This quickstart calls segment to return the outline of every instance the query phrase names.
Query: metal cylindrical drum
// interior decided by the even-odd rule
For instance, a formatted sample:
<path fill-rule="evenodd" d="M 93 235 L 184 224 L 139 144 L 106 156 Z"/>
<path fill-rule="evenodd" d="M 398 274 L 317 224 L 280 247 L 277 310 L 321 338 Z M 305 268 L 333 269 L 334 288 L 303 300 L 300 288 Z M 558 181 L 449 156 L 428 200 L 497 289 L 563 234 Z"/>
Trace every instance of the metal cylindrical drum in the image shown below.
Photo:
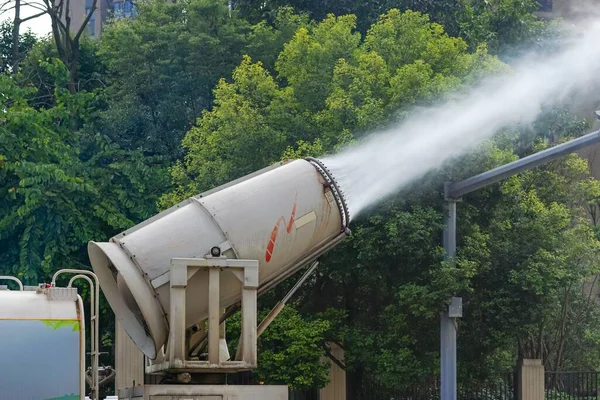
<path fill-rule="evenodd" d="M 72 399 L 82 399 L 85 392 L 84 380 L 85 350 L 84 314 L 81 299 L 76 295 L 71 298 L 52 298 L 35 290 L 17 291 L 0 290 L 0 398 L 8 399 L 36 400 L 49 398 Z"/>
<path fill-rule="evenodd" d="M 313 159 L 281 163 L 185 201 L 114 237 L 107 243 L 90 242 L 88 247 L 92 267 L 99 278 L 102 290 L 126 332 L 145 355 L 153 360 L 168 337 L 169 284 L 169 269 L 171 258 L 205 257 L 216 245 L 227 258 L 259 260 L 259 292 L 277 283 L 333 246 L 348 234 L 348 211 L 341 192 L 331 175 L 321 163 Z M 188 283 L 186 294 L 186 326 L 191 326 L 206 318 L 208 311 L 208 272 L 200 271 L 192 276 Z M 231 274 L 223 274 L 220 281 L 221 306 L 226 307 L 240 301 L 239 281 Z"/>

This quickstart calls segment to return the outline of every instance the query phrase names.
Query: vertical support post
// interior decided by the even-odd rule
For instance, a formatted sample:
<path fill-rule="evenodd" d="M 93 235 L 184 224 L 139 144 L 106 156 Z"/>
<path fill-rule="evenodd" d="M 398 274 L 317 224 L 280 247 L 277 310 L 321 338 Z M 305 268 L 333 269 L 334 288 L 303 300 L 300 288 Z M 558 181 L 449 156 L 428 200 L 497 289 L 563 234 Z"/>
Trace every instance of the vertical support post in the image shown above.
<path fill-rule="evenodd" d="M 454 319 L 450 318 L 448 309 L 441 313 L 440 326 L 440 366 L 441 390 L 440 394 L 441 400 L 456 400 L 457 396 L 457 387 L 456 383 L 457 369 L 456 365 L 457 361 L 456 350 L 456 328 Z M 455 256 L 456 250 L 456 201 L 451 199 L 447 201 L 447 211 L 445 224 L 444 241 L 444 246 L 446 253 L 446 259 L 451 259 Z"/>
<path fill-rule="evenodd" d="M 518 400 L 544 400 L 544 372 L 545 374 L 544 366 L 541 359 L 524 359 L 517 368 L 519 368 L 518 379 Z"/>
<path fill-rule="evenodd" d="M 226 320 L 223 320 L 220 325 L 219 332 L 219 341 L 220 361 L 230 361 L 230 355 L 226 339 Z M 224 307 L 221 311 L 220 320 L 222 319 L 226 313 L 226 309 Z"/>
<path fill-rule="evenodd" d="M 452 200 L 447 201 L 446 230 L 445 234 L 446 238 L 444 245 L 446 252 L 446 258 L 451 259 L 455 256 L 456 250 L 456 220 L 457 216 L 456 207 L 456 201 Z"/>
<path fill-rule="evenodd" d="M 175 258 L 171 260 L 170 281 L 170 292 L 171 298 L 169 314 L 170 329 L 167 348 L 168 352 L 166 357 L 169 369 L 180 368 L 196 361 L 187 360 L 190 343 L 193 343 L 194 351 L 208 343 L 208 362 L 200 361 L 200 368 L 204 369 L 253 368 L 257 365 L 257 293 L 259 278 L 258 272 L 259 262 L 255 260 L 228 260 L 223 257 L 216 258 L 209 256 L 206 258 Z M 237 353 L 241 356 L 243 363 L 228 363 L 230 356 L 225 337 L 225 322 L 221 323 L 221 317 L 225 312 L 220 303 L 220 274 L 226 270 L 231 272 L 241 283 L 242 317 L 241 338 Z M 186 287 L 189 278 L 201 269 L 208 272 L 208 309 L 207 328 L 200 327 L 199 331 L 186 336 L 185 312 Z M 163 371 L 159 368 L 149 368 L 150 372 Z M 206 337 L 202 332 L 206 328 Z"/>
<path fill-rule="evenodd" d="M 257 319 L 256 310 L 257 306 L 256 289 L 252 289 L 244 288 L 242 295 L 242 314 L 243 318 L 242 323 L 242 333 L 243 343 L 242 352 L 244 361 L 252 365 L 257 365 L 257 360 L 256 348 L 257 344 L 257 334 L 256 323 Z"/>
<path fill-rule="evenodd" d="M 241 352 L 243 361 L 254 367 L 257 365 L 257 292 L 259 280 L 258 273 L 258 261 L 255 261 L 253 266 L 249 266 L 244 269 L 244 273 L 242 285 L 242 343 Z"/>
<path fill-rule="evenodd" d="M 187 283 L 187 265 L 179 263 L 171 263 L 170 276 L 170 312 L 169 317 L 170 327 L 168 343 L 169 347 L 169 360 L 172 366 L 183 366 L 186 356 L 185 324 L 186 304 L 185 300 Z"/>
<path fill-rule="evenodd" d="M 209 302 L 208 339 L 209 361 L 212 364 L 219 364 L 220 360 L 219 349 L 220 325 L 220 295 L 219 291 L 220 281 L 220 268 L 209 268 Z"/>
<path fill-rule="evenodd" d="M 219 335 L 220 340 L 222 339 L 226 339 L 226 321 L 224 320 L 220 325 Z M 224 315 L 226 314 L 226 308 L 222 308 L 220 312 L 221 312 L 221 314 L 220 318 Z"/>

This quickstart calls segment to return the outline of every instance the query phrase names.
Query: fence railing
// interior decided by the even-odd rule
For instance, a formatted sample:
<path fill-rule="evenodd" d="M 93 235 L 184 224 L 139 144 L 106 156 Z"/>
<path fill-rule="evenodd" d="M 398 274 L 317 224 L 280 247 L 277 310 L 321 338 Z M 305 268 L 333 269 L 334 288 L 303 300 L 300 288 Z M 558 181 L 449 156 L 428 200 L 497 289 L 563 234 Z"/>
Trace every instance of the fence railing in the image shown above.
<path fill-rule="evenodd" d="M 600 372 L 545 372 L 545 400 L 587 400 L 600 399 Z M 514 373 L 506 373 L 493 380 L 482 382 L 458 382 L 457 400 L 517 400 L 517 379 Z M 405 388 L 389 389 L 376 384 L 374 382 L 364 385 L 359 400 L 440 400 L 440 390 L 439 377 L 434 377 L 427 382 Z M 289 400 L 319 400 L 319 390 L 312 389 L 303 391 L 289 391 Z M 260 384 L 253 373 L 241 373 L 232 376 L 228 380 L 228 384 Z"/>
<path fill-rule="evenodd" d="M 600 372 L 545 372 L 545 386 L 546 400 L 563 400 L 596 399 L 600 398 Z"/>
<path fill-rule="evenodd" d="M 291 400 L 320 400 L 320 393 L 318 389 L 309 389 L 305 390 L 289 390 L 289 395 L 288 399 Z"/>
<path fill-rule="evenodd" d="M 484 383 L 478 384 L 459 384 L 457 392 L 457 400 L 517 400 L 517 379 L 515 373 L 510 372 L 502 375 L 495 380 L 490 380 Z"/>
<path fill-rule="evenodd" d="M 227 377 L 227 384 L 236 385 L 257 385 L 261 384 L 261 383 L 257 376 L 249 371 L 235 374 L 232 374 Z M 289 394 L 288 400 L 320 400 L 319 390 L 315 389 L 297 390 L 289 389 L 288 396 Z"/>
<path fill-rule="evenodd" d="M 457 400 L 516 400 L 516 379 L 513 372 L 501 375 L 496 379 L 483 382 L 459 382 L 457 386 Z M 440 400 L 440 388 L 439 377 L 435 377 L 428 382 L 401 389 L 385 389 L 379 386 L 371 384 L 366 386 L 363 390 L 361 400 Z"/>

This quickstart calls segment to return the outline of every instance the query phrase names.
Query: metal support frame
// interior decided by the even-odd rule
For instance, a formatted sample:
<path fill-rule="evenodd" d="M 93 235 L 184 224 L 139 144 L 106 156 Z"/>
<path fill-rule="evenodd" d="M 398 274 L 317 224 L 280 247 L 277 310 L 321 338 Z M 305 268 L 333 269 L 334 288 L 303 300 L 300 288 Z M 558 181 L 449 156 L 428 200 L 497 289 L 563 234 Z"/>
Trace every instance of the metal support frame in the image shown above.
<path fill-rule="evenodd" d="M 169 320 L 170 328 L 165 361 L 147 366 L 146 373 L 158 373 L 233 372 L 252 369 L 257 366 L 257 316 L 258 260 L 242 260 L 207 256 L 203 258 L 175 258 L 171 260 L 170 271 L 170 301 Z M 208 361 L 188 360 L 188 341 L 186 337 L 186 290 L 188 280 L 200 270 L 208 270 Z M 220 355 L 220 342 L 222 338 L 221 319 L 222 308 L 220 304 L 220 274 L 225 271 L 230 271 L 241 281 L 242 307 L 242 335 L 239 346 L 242 346 L 241 359 L 232 361 L 222 359 Z"/>
<path fill-rule="evenodd" d="M 207 345 L 208 333 L 205 328 L 203 322 L 188 329 L 188 358 L 196 358 L 201 350 Z M 228 307 L 221 312 L 220 321 L 222 334 L 221 340 L 224 340 L 225 322 L 228 318 L 240 309 L 239 302 L 233 305 Z"/>
<path fill-rule="evenodd" d="M 533 154 L 477 175 L 459 182 L 451 182 L 446 185 L 445 190 L 445 195 L 446 199 L 458 199 L 464 195 L 484 187 L 517 174 L 554 160 L 566 155 L 598 143 L 600 143 L 600 130 L 593 132 L 580 137 Z"/>
<path fill-rule="evenodd" d="M 595 144 L 600 143 L 600 130 L 596 131 L 520 159 L 458 182 L 446 182 L 444 190 L 447 204 L 447 214 L 445 220 L 444 245 L 447 259 L 452 259 L 456 252 L 456 223 L 457 217 L 456 204 L 464 195 L 517 174 L 554 160 L 566 155 Z M 460 298 L 454 297 L 451 302 L 455 306 L 452 314 L 445 310 L 441 315 L 440 326 L 440 350 L 441 400 L 456 400 L 457 392 L 456 378 L 457 374 L 456 329 L 456 322 L 455 317 L 462 316 L 462 304 Z"/>
<path fill-rule="evenodd" d="M 319 264 L 319 262 L 315 260 L 305 272 L 299 280 L 285 296 L 282 300 L 278 302 L 275 306 L 263 320 L 259 325 L 257 329 L 257 335 L 259 336 L 263 333 L 279 314 L 283 309 L 289 300 L 295 293 L 304 283 L 309 276 L 315 271 Z"/>
<path fill-rule="evenodd" d="M 271 310 L 258 326 L 257 329 L 257 337 L 260 337 L 263 333 L 277 317 L 285 307 L 287 303 L 295 293 L 304 283 L 308 278 L 316 269 L 320 263 L 318 261 L 314 261 L 304 273 L 301 277 L 292 288 Z M 240 358 L 241 347 L 238 348 L 236 355 L 236 359 Z"/>

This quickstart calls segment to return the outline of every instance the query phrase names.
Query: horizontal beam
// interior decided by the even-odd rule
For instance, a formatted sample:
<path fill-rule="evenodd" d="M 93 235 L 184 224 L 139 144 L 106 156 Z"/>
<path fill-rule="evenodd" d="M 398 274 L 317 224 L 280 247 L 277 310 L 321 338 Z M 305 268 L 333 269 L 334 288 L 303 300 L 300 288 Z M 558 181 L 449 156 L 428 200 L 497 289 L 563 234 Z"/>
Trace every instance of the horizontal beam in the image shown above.
<path fill-rule="evenodd" d="M 515 161 L 485 172 L 459 182 L 448 182 L 445 186 L 445 198 L 449 200 L 458 199 L 464 195 L 522 172 L 533 168 L 592 145 L 600 143 L 600 130 L 599 130 L 583 136 L 533 154 Z"/>

